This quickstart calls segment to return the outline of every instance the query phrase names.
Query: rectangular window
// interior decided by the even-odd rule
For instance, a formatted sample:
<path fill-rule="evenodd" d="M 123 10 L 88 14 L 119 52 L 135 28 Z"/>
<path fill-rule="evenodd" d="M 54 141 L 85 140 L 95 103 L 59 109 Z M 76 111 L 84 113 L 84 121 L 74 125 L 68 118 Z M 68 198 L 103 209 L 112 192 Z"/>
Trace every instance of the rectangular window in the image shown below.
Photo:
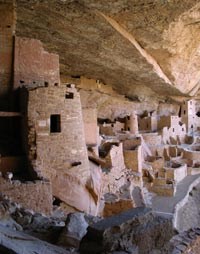
<path fill-rule="evenodd" d="M 50 116 L 50 132 L 53 133 L 57 133 L 61 132 L 61 118 L 59 114 L 54 114 Z"/>
<path fill-rule="evenodd" d="M 73 99 L 74 98 L 74 94 L 70 92 L 67 92 L 65 95 L 65 99 Z"/>

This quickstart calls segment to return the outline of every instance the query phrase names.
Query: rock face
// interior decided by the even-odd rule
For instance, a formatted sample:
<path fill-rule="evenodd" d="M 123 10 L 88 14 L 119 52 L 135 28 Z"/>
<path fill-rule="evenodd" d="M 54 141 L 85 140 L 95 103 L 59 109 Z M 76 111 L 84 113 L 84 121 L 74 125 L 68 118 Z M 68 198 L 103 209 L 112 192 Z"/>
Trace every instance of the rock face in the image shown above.
<path fill-rule="evenodd" d="M 160 248 L 164 245 L 165 241 L 169 240 L 173 234 L 172 225 L 170 221 L 166 219 L 158 217 L 153 216 L 150 209 L 146 208 L 136 208 L 108 218 L 100 221 L 93 225 L 88 228 L 87 235 L 83 239 L 81 243 L 80 250 L 81 254 L 89 254 L 112 253 L 116 253 L 113 251 L 124 251 L 128 253 L 136 253 L 131 251 L 139 249 L 139 253 L 149 253 L 155 249 Z"/>
<path fill-rule="evenodd" d="M 58 244 L 62 246 L 72 246 L 76 248 L 78 248 L 81 240 L 83 238 L 87 231 L 88 224 L 85 219 L 83 213 L 75 213 L 73 214 L 69 214 L 67 218 L 66 225 L 61 234 L 58 241 Z"/>
<path fill-rule="evenodd" d="M 193 254 L 199 253 L 200 243 L 200 228 L 195 228 L 191 229 L 173 237 L 170 241 L 168 246 L 169 247 L 164 250 L 164 248 L 162 253 L 171 254 L 171 253 L 176 254 L 186 254 L 195 253 Z"/>
<path fill-rule="evenodd" d="M 157 93 L 165 95 L 165 93 L 173 95 L 178 94 L 188 94 L 192 95 L 196 93 L 199 87 L 199 27 L 199 4 L 197 0 L 157 1 L 148 1 L 144 0 L 140 1 L 132 0 L 128 2 L 124 0 L 110 1 L 103 1 L 85 0 L 83 1 L 51 1 L 51 3 L 30 1 L 28 2 L 20 1 L 16 1 L 16 10 L 18 18 L 17 27 L 17 34 L 21 36 L 29 35 L 34 38 L 38 38 L 44 42 L 47 48 L 60 54 L 61 60 L 61 71 L 66 74 L 73 75 L 83 75 L 97 79 L 103 79 L 105 83 L 110 83 L 122 93 L 133 97 L 136 96 L 138 91 L 152 89 Z"/>
<path fill-rule="evenodd" d="M 1 195 L 0 198 L 0 234 L 1 242 L 0 247 L 1 253 L 13 253 L 17 254 L 26 253 L 45 253 L 62 253 L 72 253 L 60 247 L 51 244 L 54 243 L 55 245 L 55 239 L 57 239 L 62 229 L 65 225 L 63 218 L 49 217 L 43 215 L 21 207 L 19 204 L 10 201 Z"/>
<path fill-rule="evenodd" d="M 13 231 L 7 228 L 0 225 L 0 227 L 1 245 L 5 246 L 8 250 L 14 251 L 14 253 L 19 254 L 24 252 L 22 251 L 26 251 L 26 253 L 34 253 L 41 254 L 44 249 L 46 254 L 69 254 L 70 252 L 61 248 L 42 241 L 18 231 Z"/>
<path fill-rule="evenodd" d="M 187 230 L 196 226 L 199 225 L 199 221 L 200 217 L 199 218 L 200 210 L 200 201 L 199 197 L 200 185 L 195 186 L 193 189 L 189 194 L 189 196 L 187 202 L 182 206 L 178 212 L 177 219 L 178 217 L 177 226 L 178 230 L 181 232 Z"/>

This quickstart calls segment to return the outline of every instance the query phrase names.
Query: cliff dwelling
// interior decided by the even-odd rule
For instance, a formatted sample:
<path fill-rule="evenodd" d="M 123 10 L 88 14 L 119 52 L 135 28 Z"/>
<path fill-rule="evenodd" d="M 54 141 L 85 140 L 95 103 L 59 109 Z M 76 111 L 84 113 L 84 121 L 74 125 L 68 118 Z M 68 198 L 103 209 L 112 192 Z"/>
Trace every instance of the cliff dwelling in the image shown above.
<path fill-rule="evenodd" d="M 101 0 L 56 0 L 46 1 L 0 0 L 0 253 L 5 254 L 181 254 L 200 254 L 200 20 L 200 3 L 196 0 Z"/>

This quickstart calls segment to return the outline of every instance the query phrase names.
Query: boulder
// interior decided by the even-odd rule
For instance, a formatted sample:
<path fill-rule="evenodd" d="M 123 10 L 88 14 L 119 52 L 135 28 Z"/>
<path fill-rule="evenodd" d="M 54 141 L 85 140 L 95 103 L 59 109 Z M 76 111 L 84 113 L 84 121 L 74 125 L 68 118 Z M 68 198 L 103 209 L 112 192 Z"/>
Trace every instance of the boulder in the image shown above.
<path fill-rule="evenodd" d="M 0 232 L 1 246 L 4 246 L 4 248 L 10 251 L 7 253 L 23 254 L 21 253 L 28 254 L 33 254 L 31 253 L 38 254 L 70 254 L 71 252 L 64 249 L 60 247 L 55 246 L 46 242 L 40 240 L 36 238 L 19 231 L 15 231 L 9 228 L 1 226 L 0 224 Z"/>
<path fill-rule="evenodd" d="M 152 213 L 150 208 L 141 207 L 137 208 L 134 208 L 113 216 L 104 219 L 88 227 L 87 233 L 81 242 L 80 247 L 80 254 L 99 254 L 123 252 L 131 254 L 136 253 L 144 254 L 148 254 L 154 249 L 159 249 L 171 238 L 173 234 L 172 223 L 169 219 L 162 218 L 157 216 Z"/>
<path fill-rule="evenodd" d="M 80 241 L 81 241 L 84 236 L 87 232 L 88 223 L 86 221 L 83 213 L 77 212 L 78 213 L 73 213 L 69 214 L 66 221 L 66 225 L 62 232 L 61 233 L 58 242 L 59 245 L 64 246 L 70 247 L 79 248 Z"/>

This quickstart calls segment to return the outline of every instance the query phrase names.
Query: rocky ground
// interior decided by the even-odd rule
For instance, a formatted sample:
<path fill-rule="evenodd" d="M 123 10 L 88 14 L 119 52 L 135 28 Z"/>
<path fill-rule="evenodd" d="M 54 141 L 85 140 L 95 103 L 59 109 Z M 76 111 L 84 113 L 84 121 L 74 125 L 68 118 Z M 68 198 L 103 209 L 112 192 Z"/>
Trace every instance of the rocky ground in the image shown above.
<path fill-rule="evenodd" d="M 105 218 L 89 216 L 83 213 L 77 212 L 66 215 L 58 207 L 54 207 L 54 213 L 48 217 L 43 214 L 38 213 L 25 209 L 17 204 L 8 200 L 5 196 L 0 196 L 0 254 L 68 254 L 72 253 L 77 254 L 137 254 L 192 254 L 190 253 L 198 254 L 200 242 L 200 228 L 194 228 L 184 232 L 177 234 L 173 229 L 171 220 L 160 217 L 153 214 L 150 208 L 141 207 L 137 208 L 133 208 L 119 214 Z M 194 196 L 196 189 L 192 191 Z"/>
<path fill-rule="evenodd" d="M 184 206 L 182 207 L 178 213 L 178 217 L 177 215 L 178 220 L 177 224 L 179 225 L 179 231 L 182 231 L 188 229 L 188 230 L 192 227 L 197 227 L 195 226 L 199 225 L 200 217 L 200 195 L 199 197 L 200 189 L 200 184 L 193 188 L 193 189 L 189 194 L 188 200 Z"/>

